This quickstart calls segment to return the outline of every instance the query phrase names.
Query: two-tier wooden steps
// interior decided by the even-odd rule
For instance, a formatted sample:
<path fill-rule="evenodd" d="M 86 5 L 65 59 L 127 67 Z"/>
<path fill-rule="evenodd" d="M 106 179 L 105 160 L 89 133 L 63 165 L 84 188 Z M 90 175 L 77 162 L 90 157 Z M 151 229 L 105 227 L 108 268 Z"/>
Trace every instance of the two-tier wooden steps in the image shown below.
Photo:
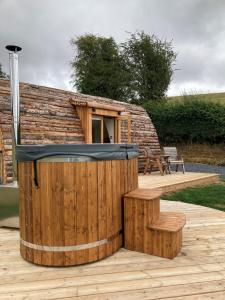
<path fill-rule="evenodd" d="M 161 192 L 157 190 L 147 189 L 142 189 L 138 188 L 124 195 L 124 244 L 125 248 L 130 250 L 147 253 L 153 255 L 171 259 L 178 255 L 181 249 L 182 243 L 182 229 L 186 223 L 186 219 L 184 213 L 168 212 L 160 212 L 160 200 Z"/>

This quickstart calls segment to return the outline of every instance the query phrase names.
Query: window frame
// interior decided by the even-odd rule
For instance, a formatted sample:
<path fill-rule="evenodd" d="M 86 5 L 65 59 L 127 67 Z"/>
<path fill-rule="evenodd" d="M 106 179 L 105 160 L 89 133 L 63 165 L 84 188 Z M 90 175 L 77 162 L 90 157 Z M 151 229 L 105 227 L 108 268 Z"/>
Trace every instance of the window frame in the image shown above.
<path fill-rule="evenodd" d="M 122 142 L 121 141 L 121 121 L 123 120 L 127 120 L 128 122 L 128 143 L 131 143 L 131 120 L 130 113 L 121 114 L 121 111 L 109 109 L 102 108 L 98 108 L 86 106 L 76 106 L 76 109 L 81 121 L 82 127 L 84 131 L 85 142 L 88 144 L 92 144 L 92 119 L 94 116 L 103 117 L 110 117 L 115 119 L 114 126 L 114 144 Z M 100 141 L 103 143 L 103 140 Z M 102 125 L 102 129 L 103 131 L 103 127 Z"/>

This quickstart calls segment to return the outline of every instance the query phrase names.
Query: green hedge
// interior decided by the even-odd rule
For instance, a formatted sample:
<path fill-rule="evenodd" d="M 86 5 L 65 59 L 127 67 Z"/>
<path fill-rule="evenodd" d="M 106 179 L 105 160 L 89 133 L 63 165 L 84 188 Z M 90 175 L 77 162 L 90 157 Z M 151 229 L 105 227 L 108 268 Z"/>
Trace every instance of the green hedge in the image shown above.
<path fill-rule="evenodd" d="M 224 143 L 225 139 L 225 104 L 211 101 L 200 100 L 196 97 L 185 97 L 180 101 L 170 101 L 168 100 L 157 104 L 149 103 L 145 107 L 149 114 L 156 128 L 160 141 L 165 144 L 180 143 Z"/>

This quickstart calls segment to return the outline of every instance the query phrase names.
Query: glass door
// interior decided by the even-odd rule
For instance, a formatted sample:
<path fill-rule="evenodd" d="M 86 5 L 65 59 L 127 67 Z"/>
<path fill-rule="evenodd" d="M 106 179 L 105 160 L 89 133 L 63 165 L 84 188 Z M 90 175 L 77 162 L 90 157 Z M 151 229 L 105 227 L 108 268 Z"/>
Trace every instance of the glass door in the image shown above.
<path fill-rule="evenodd" d="M 92 119 L 92 143 L 115 143 L 115 118 L 106 117 L 102 116 L 93 116 Z"/>
<path fill-rule="evenodd" d="M 103 143 L 114 143 L 115 141 L 115 133 L 114 135 L 115 129 L 115 120 L 114 118 L 104 117 L 103 118 Z"/>
<path fill-rule="evenodd" d="M 102 117 L 97 117 L 97 116 L 92 118 L 92 143 L 102 143 Z"/>

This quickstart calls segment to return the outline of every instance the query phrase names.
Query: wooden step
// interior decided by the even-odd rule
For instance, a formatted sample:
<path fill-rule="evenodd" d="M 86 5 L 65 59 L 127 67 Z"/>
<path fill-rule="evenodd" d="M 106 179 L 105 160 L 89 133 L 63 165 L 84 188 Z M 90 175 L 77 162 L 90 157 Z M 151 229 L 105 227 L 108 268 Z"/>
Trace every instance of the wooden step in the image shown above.
<path fill-rule="evenodd" d="M 148 228 L 152 230 L 162 231 L 169 232 L 176 232 L 182 229 L 186 223 L 186 218 L 184 214 L 183 213 L 171 212 L 161 212 L 158 220 L 152 224 L 149 224 Z"/>
<path fill-rule="evenodd" d="M 137 189 L 124 195 L 124 247 L 127 249 L 150 254 L 167 258 L 173 258 L 180 252 L 182 244 L 182 229 L 185 224 L 185 215 L 181 213 L 169 212 L 160 212 L 160 197 L 161 193 L 159 190 L 143 189 Z"/>
<path fill-rule="evenodd" d="M 160 189 L 156 189 L 142 188 L 138 188 L 124 195 L 125 198 L 133 198 L 143 200 L 150 200 L 159 199 L 162 193 Z"/>
<path fill-rule="evenodd" d="M 133 244 L 137 244 L 137 252 L 144 247 L 138 244 L 142 244 L 143 237 L 144 231 L 148 225 L 152 223 L 157 220 L 158 220 L 160 212 L 160 199 L 161 191 L 154 191 L 147 189 L 136 189 L 124 195 L 124 228 L 125 232 L 124 237 L 126 247 L 133 248 Z"/>
<path fill-rule="evenodd" d="M 153 255 L 171 259 L 177 256 L 181 250 L 182 244 L 182 230 L 186 222 L 186 218 L 183 213 L 169 212 L 161 212 L 159 220 L 154 223 L 147 226 L 149 233 L 149 238 L 152 243 L 152 247 L 150 253 Z"/>
<path fill-rule="evenodd" d="M 160 198 L 161 192 L 157 190 L 141 189 L 136 189 L 131 192 L 127 193 L 124 197 L 124 244 L 126 249 L 143 252 L 145 240 L 145 235 L 147 231 L 147 226 L 155 221 L 159 220 L 160 210 Z"/>

